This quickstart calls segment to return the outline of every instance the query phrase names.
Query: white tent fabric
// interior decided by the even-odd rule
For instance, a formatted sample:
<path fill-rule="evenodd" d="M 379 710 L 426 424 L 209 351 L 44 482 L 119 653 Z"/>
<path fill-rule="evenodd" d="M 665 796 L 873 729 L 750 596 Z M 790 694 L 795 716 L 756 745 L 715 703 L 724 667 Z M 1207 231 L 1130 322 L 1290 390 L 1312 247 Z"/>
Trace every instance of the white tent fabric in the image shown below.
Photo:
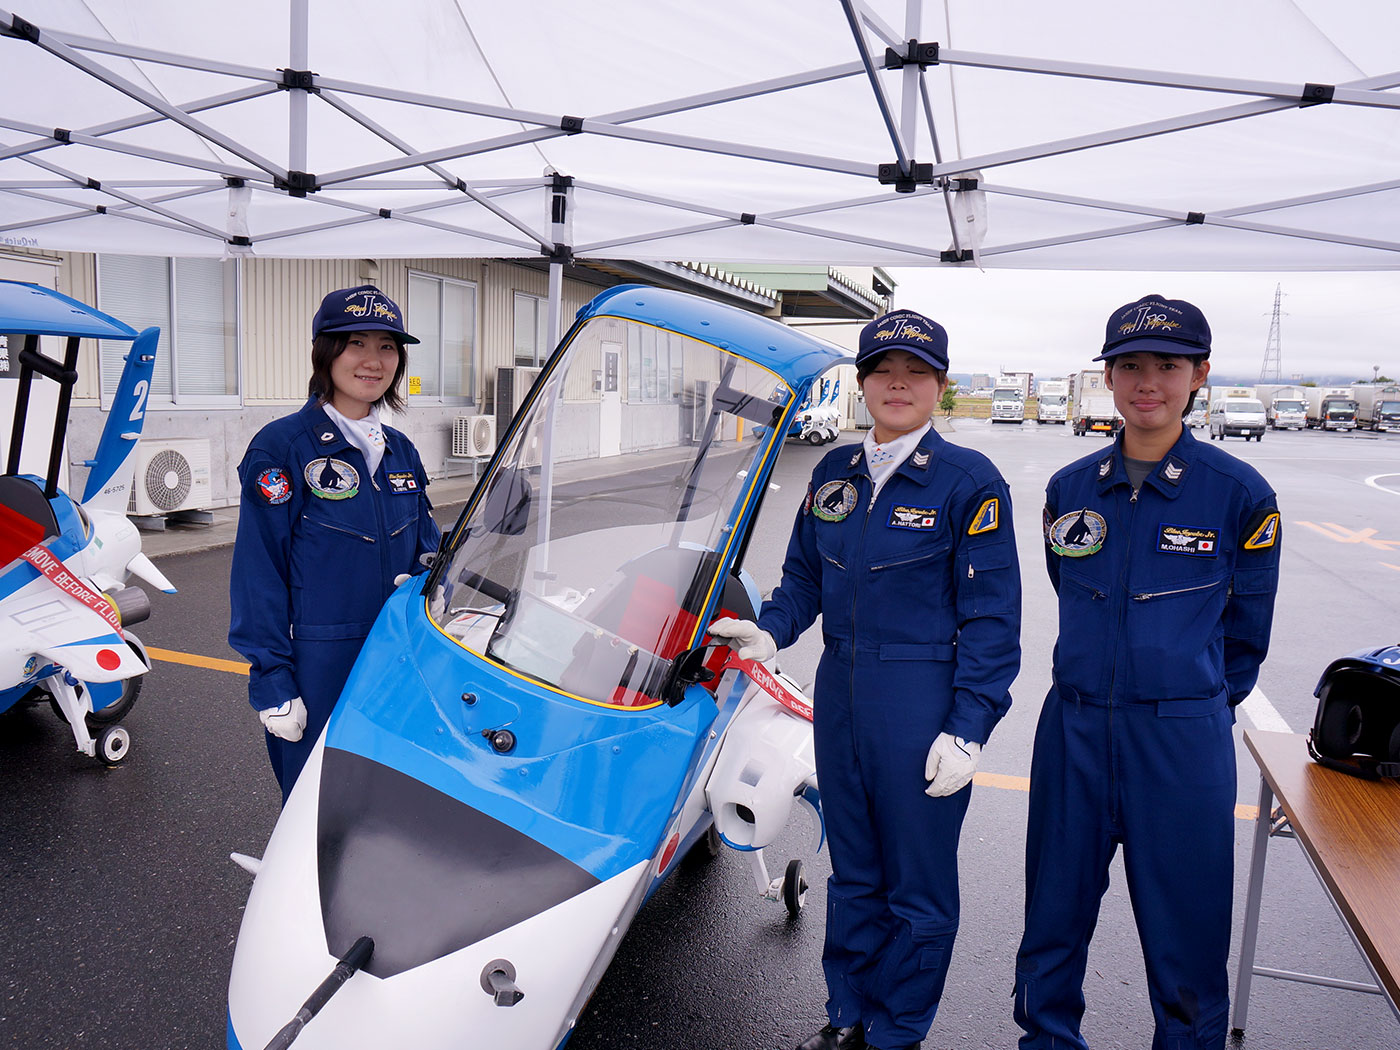
<path fill-rule="evenodd" d="M 1390 0 L 1085 0 L 1070 6 L 1031 0 L 396 0 L 239 0 L 45 0 L 28 13 L 0 9 L 0 244 L 59 250 L 210 256 L 379 257 L 473 256 L 1155 270 L 1400 269 L 1400 5 Z M 887 69 L 886 48 L 910 58 L 909 40 L 938 46 L 913 53 L 928 62 Z"/>

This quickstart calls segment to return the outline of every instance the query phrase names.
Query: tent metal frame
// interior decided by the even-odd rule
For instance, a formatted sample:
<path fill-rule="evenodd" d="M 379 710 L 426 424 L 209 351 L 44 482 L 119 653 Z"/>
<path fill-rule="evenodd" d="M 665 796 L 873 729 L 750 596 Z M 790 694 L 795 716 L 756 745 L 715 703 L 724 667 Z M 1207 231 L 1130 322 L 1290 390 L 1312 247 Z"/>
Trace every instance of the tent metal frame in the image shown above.
<path fill-rule="evenodd" d="M 1400 268 L 1400 241 L 1342 234 L 1251 218 L 1273 210 L 1400 188 L 1400 179 L 1208 212 L 1182 212 L 1132 202 L 1057 194 L 985 179 L 969 180 L 970 173 L 1319 104 L 1400 111 L 1400 72 L 1331 86 L 1201 75 L 963 51 L 919 44 L 920 0 L 909 0 L 903 37 L 857 0 L 840 0 L 856 58 L 845 63 L 591 116 L 539 112 L 320 76 L 308 70 L 308 0 L 291 0 L 288 69 L 263 69 L 49 30 L 0 9 L 0 35 L 20 38 L 130 99 L 140 109 L 129 116 L 80 129 L 51 129 L 0 116 L 0 128 L 28 137 L 0 147 L 0 160 L 16 159 L 36 169 L 33 181 L 0 180 L 0 197 L 53 205 L 47 216 L 0 224 L 0 234 L 105 215 L 205 237 L 226 254 L 301 255 L 290 242 L 310 234 L 392 219 L 463 239 L 461 255 L 550 259 L 552 335 L 558 332 L 558 295 L 564 264 L 578 257 L 625 258 L 628 249 L 742 225 L 757 225 L 814 240 L 814 259 L 826 245 L 845 244 L 891 263 L 957 265 L 1054 246 L 1133 236 L 1174 226 L 1211 225 L 1268 236 L 1327 242 L 1393 254 Z M 559 179 L 563 172 L 499 182 L 469 182 L 453 174 L 446 163 L 576 134 L 732 157 L 766 166 L 792 166 L 883 183 L 875 192 L 778 211 L 737 214 L 705 202 L 586 179 Z M 1246 100 L 1162 119 L 980 155 L 944 158 L 926 68 L 929 64 L 1240 96 Z M 637 127 L 651 119 L 850 78 L 865 79 L 894 160 L 891 166 Z M 966 192 L 1023 198 L 1140 219 L 1031 240 L 968 246 L 954 218 L 957 195 Z M 821 218 L 933 193 L 943 196 L 952 250 L 931 250 L 926 230 L 917 242 L 898 242 L 822 225 Z M 362 110 L 354 99 L 370 99 L 498 120 L 520 129 L 432 149 L 420 148 Z M 397 157 L 313 175 L 307 172 L 309 107 L 317 100 L 393 149 Z M 302 198 L 285 227 L 249 237 L 196 220 L 175 205 L 184 200 L 244 188 L 255 195 Z M 575 244 L 572 232 L 580 192 L 623 199 L 705 218 Z M 287 94 L 289 132 L 285 165 L 213 126 L 200 116 L 279 93 Z M 172 103 L 101 62 L 102 57 L 210 72 L 251 82 L 233 91 Z M 190 179 L 100 180 L 49 158 L 70 144 L 137 157 L 192 173 Z M 190 132 L 199 148 L 183 153 L 132 144 L 121 135 L 165 122 Z M 407 206 L 381 207 L 342 195 L 370 190 L 425 198 Z M 551 195 L 553 220 L 545 230 L 511 206 L 525 194 L 527 214 L 538 215 L 539 192 Z M 935 155 L 932 164 L 914 161 L 923 135 Z"/>

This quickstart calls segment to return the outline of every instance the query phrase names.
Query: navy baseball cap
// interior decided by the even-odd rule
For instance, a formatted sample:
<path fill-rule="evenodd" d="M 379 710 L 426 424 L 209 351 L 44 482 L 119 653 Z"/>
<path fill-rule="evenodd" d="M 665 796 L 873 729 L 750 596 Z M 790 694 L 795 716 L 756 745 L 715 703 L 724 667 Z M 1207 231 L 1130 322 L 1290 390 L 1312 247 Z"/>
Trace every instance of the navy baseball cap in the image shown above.
<path fill-rule="evenodd" d="M 884 315 L 868 323 L 861 331 L 855 364 L 859 373 L 873 366 L 873 359 L 890 350 L 897 349 L 904 350 L 922 359 L 935 369 L 946 371 L 949 365 L 947 333 L 942 326 L 921 314 L 911 310 L 899 310 Z"/>
<path fill-rule="evenodd" d="M 1211 332 L 1204 315 L 1197 307 L 1187 301 L 1169 299 L 1155 294 L 1146 296 L 1115 311 L 1108 320 L 1103 351 L 1093 360 L 1100 361 L 1122 354 L 1141 351 L 1186 356 L 1208 356 L 1211 350 Z"/>
<path fill-rule="evenodd" d="M 403 327 L 401 311 L 395 302 L 373 285 L 363 285 L 335 291 L 325 296 L 313 319 L 312 326 L 313 338 L 322 334 L 357 331 L 386 331 L 395 335 L 401 343 L 418 344 L 420 340 L 408 334 Z"/>

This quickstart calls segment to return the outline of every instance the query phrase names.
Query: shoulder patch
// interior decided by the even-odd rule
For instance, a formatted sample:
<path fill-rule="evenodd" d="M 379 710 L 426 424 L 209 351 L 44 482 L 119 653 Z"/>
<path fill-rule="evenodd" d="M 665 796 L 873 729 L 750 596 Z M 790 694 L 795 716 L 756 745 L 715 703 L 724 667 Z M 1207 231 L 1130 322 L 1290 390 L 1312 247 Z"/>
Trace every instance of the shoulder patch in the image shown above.
<path fill-rule="evenodd" d="M 279 505 L 288 501 L 291 496 L 291 485 L 289 477 L 282 468 L 270 468 L 261 472 L 256 479 L 256 483 L 259 494 L 265 502 L 271 505 Z"/>
<path fill-rule="evenodd" d="M 1246 537 L 1242 549 L 1250 551 L 1269 549 L 1277 545 L 1281 534 L 1281 524 L 1279 512 L 1275 510 L 1262 509 L 1252 516 L 1245 530 Z"/>
<path fill-rule="evenodd" d="M 984 501 L 973 518 L 968 528 L 968 535 L 972 536 L 996 530 L 999 526 L 999 500 L 996 496 Z"/>

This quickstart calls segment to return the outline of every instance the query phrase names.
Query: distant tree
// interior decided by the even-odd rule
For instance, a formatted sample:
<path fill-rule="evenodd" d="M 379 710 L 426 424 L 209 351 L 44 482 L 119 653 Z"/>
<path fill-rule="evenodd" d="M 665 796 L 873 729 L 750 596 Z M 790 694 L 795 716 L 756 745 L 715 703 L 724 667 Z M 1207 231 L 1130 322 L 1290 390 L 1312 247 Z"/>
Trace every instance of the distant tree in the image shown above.
<path fill-rule="evenodd" d="M 1305 387 L 1316 387 L 1317 383 L 1315 381 L 1307 380 L 1305 381 L 1301 381 L 1298 385 Z"/>
<path fill-rule="evenodd" d="M 1359 378 L 1353 382 L 1361 385 L 1382 384 L 1390 384 L 1396 381 L 1387 376 L 1377 374 L 1371 379 Z"/>
<path fill-rule="evenodd" d="M 939 407 L 943 410 L 946 416 L 951 417 L 956 407 L 956 402 L 957 382 L 950 381 L 940 401 Z"/>

